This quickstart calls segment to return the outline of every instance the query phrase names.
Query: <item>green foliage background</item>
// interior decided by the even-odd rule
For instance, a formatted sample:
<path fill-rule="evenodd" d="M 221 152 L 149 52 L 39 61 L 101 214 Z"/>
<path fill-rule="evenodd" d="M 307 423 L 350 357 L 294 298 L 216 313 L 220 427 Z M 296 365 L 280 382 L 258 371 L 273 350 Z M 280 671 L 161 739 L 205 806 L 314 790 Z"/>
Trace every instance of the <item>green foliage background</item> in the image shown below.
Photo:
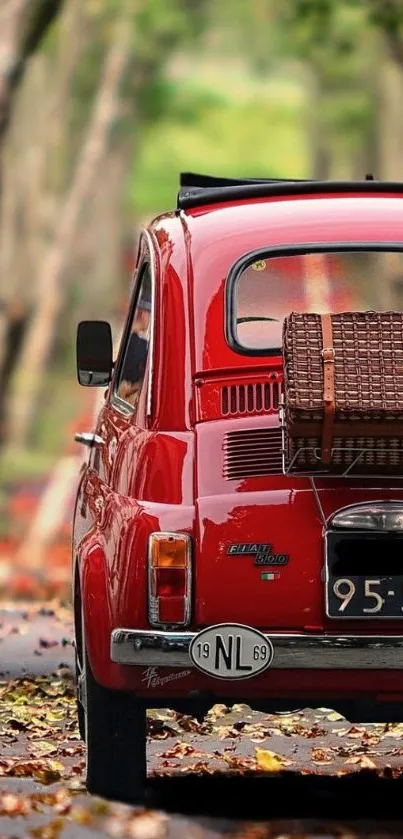
<path fill-rule="evenodd" d="M 220 75 L 218 84 L 215 70 L 219 69 L 213 61 L 209 64 L 193 68 L 193 74 L 178 82 L 165 83 L 164 98 L 170 102 L 169 110 L 160 117 L 156 124 L 153 119 L 143 128 L 139 152 L 134 159 L 127 189 L 127 205 L 138 215 L 149 216 L 159 211 L 174 208 L 180 171 L 193 171 L 233 177 L 288 176 L 302 177 L 308 174 L 308 153 L 304 125 L 305 98 L 303 89 L 291 79 L 283 78 L 261 80 L 243 72 L 242 66 Z"/>
<path fill-rule="evenodd" d="M 119 111 L 108 136 L 108 155 L 104 166 L 120 155 L 124 177 L 109 212 L 119 214 L 118 248 L 133 236 L 138 224 L 175 207 L 180 171 L 191 171 L 233 177 L 364 178 L 367 171 L 385 177 L 385 159 L 392 173 L 399 177 L 400 153 L 391 161 L 385 154 L 383 137 L 403 132 L 403 118 L 399 124 L 399 108 L 385 110 L 390 71 L 403 96 L 403 0 L 222 0 L 81 0 L 64 0 L 63 10 L 36 51 L 35 60 L 42 60 L 49 73 L 62 74 L 66 54 L 65 13 L 76 4 L 83 17 L 82 48 L 66 102 L 66 117 L 59 140 L 50 150 L 45 189 L 62 205 L 82 147 L 115 22 L 124 7 L 129 12 L 133 46 L 129 66 L 121 84 Z M 65 445 L 66 423 L 75 417 L 82 395 L 74 380 L 74 342 L 72 334 L 79 316 L 104 317 L 118 308 L 131 279 L 118 263 L 114 275 L 105 278 L 97 249 L 102 247 L 102 236 L 94 235 L 94 253 L 80 252 L 94 206 L 88 201 L 66 275 L 66 305 L 49 362 L 28 445 L 32 468 L 56 455 Z M 24 453 L 13 456 L 13 467 L 22 472 L 28 469 Z M 7 460 L 0 479 L 10 468 Z M 29 81 L 29 64 L 24 82 Z"/>

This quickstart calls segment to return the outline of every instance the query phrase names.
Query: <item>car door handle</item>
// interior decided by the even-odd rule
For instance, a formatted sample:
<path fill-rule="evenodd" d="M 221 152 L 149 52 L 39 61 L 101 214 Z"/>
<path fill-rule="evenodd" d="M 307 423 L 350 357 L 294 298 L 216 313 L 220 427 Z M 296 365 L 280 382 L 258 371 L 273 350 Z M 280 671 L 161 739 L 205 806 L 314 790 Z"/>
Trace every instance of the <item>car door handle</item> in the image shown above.
<path fill-rule="evenodd" d="M 96 448 L 102 447 L 105 443 L 105 441 L 102 437 L 95 433 L 91 432 L 77 432 L 74 437 L 75 441 L 91 448 L 95 447 Z"/>

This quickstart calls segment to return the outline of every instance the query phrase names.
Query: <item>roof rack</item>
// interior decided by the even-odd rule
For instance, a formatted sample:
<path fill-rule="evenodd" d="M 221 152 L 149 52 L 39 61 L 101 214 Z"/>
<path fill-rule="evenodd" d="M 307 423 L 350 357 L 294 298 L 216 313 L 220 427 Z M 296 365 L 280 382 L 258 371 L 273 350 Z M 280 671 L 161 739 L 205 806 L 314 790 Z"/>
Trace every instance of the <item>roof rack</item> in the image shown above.
<path fill-rule="evenodd" d="M 205 175 L 188 172 L 180 173 L 180 189 L 178 195 L 178 208 L 183 208 L 186 206 L 196 206 L 207 190 L 210 192 L 214 190 L 213 198 L 216 193 L 216 190 L 220 191 L 240 187 L 253 187 L 257 185 L 268 185 L 288 183 L 304 183 L 307 181 L 294 179 L 256 178 L 244 178 L 240 179 Z"/>
<path fill-rule="evenodd" d="M 288 179 L 240 179 L 222 178 L 192 173 L 180 173 L 180 187 L 177 200 L 177 209 L 183 210 L 231 201 L 273 195 L 314 194 L 330 192 L 335 193 L 370 192 L 403 193 L 403 182 L 378 181 L 368 177 L 364 180 L 358 181 L 323 181 Z"/>

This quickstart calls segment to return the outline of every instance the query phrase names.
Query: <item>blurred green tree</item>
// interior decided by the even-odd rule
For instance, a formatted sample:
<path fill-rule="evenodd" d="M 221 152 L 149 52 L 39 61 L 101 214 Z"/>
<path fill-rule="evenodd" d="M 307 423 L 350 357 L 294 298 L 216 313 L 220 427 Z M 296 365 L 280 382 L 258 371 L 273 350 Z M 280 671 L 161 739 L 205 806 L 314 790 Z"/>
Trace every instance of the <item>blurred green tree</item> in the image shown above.
<path fill-rule="evenodd" d="M 377 48 L 378 34 L 371 25 L 362 3 L 336 2 L 316 0 L 290 0 L 282 5 L 273 0 L 255 0 L 247 5 L 241 0 L 235 0 L 232 4 L 221 4 L 222 39 L 228 49 L 234 40 L 256 74 L 268 77 L 282 69 L 285 76 L 299 74 L 306 93 L 306 132 L 311 153 L 310 176 L 321 179 L 333 177 L 364 177 L 366 170 L 374 165 L 377 103 L 377 87 L 374 81 L 375 72 L 373 54 Z"/>
<path fill-rule="evenodd" d="M 398 0 L 298 0 L 293 0 L 287 6 L 287 21 L 294 31 L 309 32 L 308 43 L 318 45 L 321 58 L 317 67 L 317 79 L 325 79 L 330 65 L 329 59 L 335 47 L 342 47 L 342 51 L 353 58 L 344 63 L 346 68 L 350 67 L 351 75 L 347 74 L 346 81 L 353 87 L 361 77 L 362 120 L 361 124 L 362 134 L 361 147 L 358 143 L 356 158 L 367 170 L 372 171 L 377 177 L 389 180 L 403 178 L 403 165 L 401 153 L 403 138 L 403 115 L 401 104 L 403 85 L 403 3 Z M 352 113 L 342 101 L 339 113 L 345 138 L 349 137 Z M 345 20 L 345 37 L 340 41 L 338 34 L 340 20 Z M 361 76 L 356 74 L 356 61 L 360 55 L 363 62 Z M 326 105 L 327 89 L 325 84 L 326 97 L 322 97 L 324 118 L 326 123 Z M 337 68 L 343 67 L 339 49 Z M 359 176 L 363 177 L 362 169 Z"/>
<path fill-rule="evenodd" d="M 397 63 L 403 66 L 403 5 L 401 0 L 356 0 L 293 0 L 288 4 L 290 17 L 295 23 L 304 23 L 315 30 L 320 38 L 324 35 L 328 38 L 332 36 L 335 16 L 341 7 L 348 11 L 359 12 L 368 25 L 379 31 L 386 40 L 391 56 Z"/>

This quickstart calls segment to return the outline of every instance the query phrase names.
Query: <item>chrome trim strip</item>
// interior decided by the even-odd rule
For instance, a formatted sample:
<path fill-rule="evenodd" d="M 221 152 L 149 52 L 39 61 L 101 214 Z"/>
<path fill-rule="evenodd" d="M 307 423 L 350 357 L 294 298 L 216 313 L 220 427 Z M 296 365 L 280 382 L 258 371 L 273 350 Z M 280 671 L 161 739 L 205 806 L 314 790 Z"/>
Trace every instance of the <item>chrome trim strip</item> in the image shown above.
<path fill-rule="evenodd" d="M 155 333 L 156 287 L 155 253 L 155 249 L 153 240 L 148 230 L 143 226 L 142 231 L 146 239 L 150 257 L 151 295 L 151 313 L 150 336 L 148 351 L 148 357 L 149 371 L 147 387 L 146 412 L 147 419 L 151 416 L 152 410 L 152 390 L 154 367 L 154 339 Z"/>
<path fill-rule="evenodd" d="M 139 275 L 146 261 L 150 267 L 151 289 L 152 298 L 151 303 L 150 338 L 148 348 L 147 361 L 149 368 L 149 373 L 147 385 L 146 406 L 146 417 L 148 420 L 151 415 L 152 405 L 152 384 L 154 364 L 153 352 L 154 344 L 155 322 L 155 305 L 156 283 L 155 260 L 155 249 L 152 237 L 147 229 L 142 227 L 141 232 L 146 241 L 146 245 L 145 249 L 146 257 L 141 257 L 140 265 L 135 269 L 134 276 L 134 281 L 129 305 L 131 306 Z M 132 415 L 136 412 L 136 408 L 117 394 L 116 382 L 111 395 L 111 401 L 114 406 L 128 417 Z M 121 351 L 126 326 L 125 324 L 119 341 L 118 358 Z M 141 238 L 140 240 L 140 254 L 142 250 Z"/>
<path fill-rule="evenodd" d="M 105 445 L 105 440 L 99 435 L 93 432 L 77 432 L 74 436 L 75 441 L 81 444 L 91 448 L 97 448 L 101 447 Z"/>
<path fill-rule="evenodd" d="M 262 633 L 274 646 L 274 659 L 269 669 L 326 670 L 397 670 L 403 669 L 403 635 L 380 636 L 376 635 L 358 635 L 350 636 L 297 634 L 297 633 L 272 634 Z M 120 664 L 146 667 L 155 666 L 193 668 L 189 653 L 189 647 L 197 633 L 138 630 L 121 628 L 112 631 L 110 652 L 112 661 Z"/>

